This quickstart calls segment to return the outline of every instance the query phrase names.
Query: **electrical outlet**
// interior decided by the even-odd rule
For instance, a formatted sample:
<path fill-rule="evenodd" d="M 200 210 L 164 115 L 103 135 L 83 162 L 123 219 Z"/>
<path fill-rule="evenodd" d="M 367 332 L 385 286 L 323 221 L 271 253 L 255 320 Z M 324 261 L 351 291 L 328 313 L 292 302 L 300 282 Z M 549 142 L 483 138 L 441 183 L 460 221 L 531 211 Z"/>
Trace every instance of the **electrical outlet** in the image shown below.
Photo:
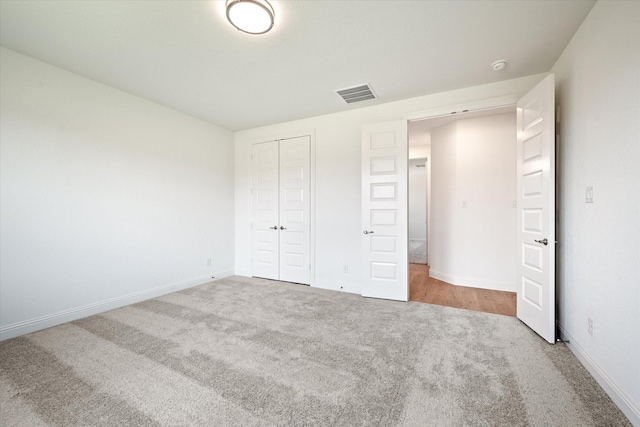
<path fill-rule="evenodd" d="M 207 258 L 207 266 L 211 266 L 212 264 L 212 258 Z"/>
<path fill-rule="evenodd" d="M 594 190 L 593 186 L 588 186 L 586 187 L 585 196 L 585 202 L 588 203 L 594 203 Z"/>
<path fill-rule="evenodd" d="M 348 265 L 343 265 L 342 273 L 343 271 L 343 273 L 347 273 L 349 272 L 349 268 Z"/>
<path fill-rule="evenodd" d="M 589 335 L 593 336 L 593 320 L 590 318 L 588 318 L 588 331 Z"/>

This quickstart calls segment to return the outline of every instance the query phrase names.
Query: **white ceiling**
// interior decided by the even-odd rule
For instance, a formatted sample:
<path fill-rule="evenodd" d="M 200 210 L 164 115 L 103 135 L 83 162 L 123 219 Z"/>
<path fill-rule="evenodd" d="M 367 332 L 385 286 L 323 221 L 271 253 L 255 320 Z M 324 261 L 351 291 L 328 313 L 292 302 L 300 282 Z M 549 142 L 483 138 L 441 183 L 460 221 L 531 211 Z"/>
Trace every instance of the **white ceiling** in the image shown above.
<path fill-rule="evenodd" d="M 136 1 L 0 0 L 0 45 L 111 86 L 233 130 L 239 130 L 413 97 L 549 71 L 594 4 L 593 0 L 582 0 L 340 1 L 271 1 L 276 13 L 275 29 L 263 36 L 249 35 L 236 30 L 225 20 L 224 1 Z M 348 105 L 333 91 L 362 83 L 370 83 L 380 99 Z M 497 59 L 506 59 L 510 62 L 504 71 L 496 73 L 489 66 Z"/>

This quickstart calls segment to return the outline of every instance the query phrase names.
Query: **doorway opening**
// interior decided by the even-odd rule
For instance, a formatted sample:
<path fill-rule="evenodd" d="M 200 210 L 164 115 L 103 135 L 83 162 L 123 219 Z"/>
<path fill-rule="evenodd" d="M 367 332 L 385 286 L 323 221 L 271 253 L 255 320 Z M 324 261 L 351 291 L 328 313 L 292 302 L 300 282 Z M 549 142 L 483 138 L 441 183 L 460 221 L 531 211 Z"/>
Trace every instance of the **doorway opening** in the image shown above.
<path fill-rule="evenodd" d="M 436 144 L 435 129 L 431 136 L 431 202 L 427 229 L 429 276 L 457 285 L 517 293 L 516 317 L 551 344 L 556 338 L 555 286 L 555 225 L 556 221 L 555 132 L 554 76 L 550 74 L 522 96 L 510 96 L 475 102 L 458 109 L 444 108 L 406 115 L 402 119 L 363 125 L 361 130 L 362 140 L 362 241 L 362 296 L 403 301 L 409 300 L 408 248 L 408 122 L 436 118 L 469 111 L 476 113 L 500 107 L 516 108 L 516 121 L 506 128 L 506 147 L 514 150 L 503 165 L 494 162 L 505 155 L 493 153 L 491 145 L 485 147 L 464 137 L 467 122 L 472 123 L 472 118 L 438 128 L 443 131 L 440 136 L 455 144 Z M 515 244 L 495 228 L 511 221 L 513 226 L 500 228 L 515 233 Z M 515 190 L 505 196 L 499 185 L 512 180 L 515 172 Z M 486 210 L 486 200 L 498 202 L 499 209 L 491 211 Z M 499 262 L 504 251 L 513 257 L 513 263 Z M 444 154 L 438 155 L 436 147 L 445 147 Z M 444 175 L 447 185 L 436 185 L 441 179 Z M 505 175 L 507 165 L 516 167 Z M 445 198 L 446 203 L 437 203 L 439 197 Z"/>
<path fill-rule="evenodd" d="M 409 300 L 512 316 L 516 315 L 516 180 L 516 111 L 513 105 L 473 112 L 463 112 L 440 117 L 408 121 L 409 157 L 408 164 L 409 246 Z"/>

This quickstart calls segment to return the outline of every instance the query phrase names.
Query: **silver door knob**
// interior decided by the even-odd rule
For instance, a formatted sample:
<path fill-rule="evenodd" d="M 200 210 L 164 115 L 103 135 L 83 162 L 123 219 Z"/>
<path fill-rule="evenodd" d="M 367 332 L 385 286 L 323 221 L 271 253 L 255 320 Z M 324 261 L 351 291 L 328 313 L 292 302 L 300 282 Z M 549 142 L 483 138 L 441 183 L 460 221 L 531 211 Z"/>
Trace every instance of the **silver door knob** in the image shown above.
<path fill-rule="evenodd" d="M 541 240 L 534 240 L 535 242 L 540 243 L 546 246 L 547 244 L 548 246 L 548 240 L 549 239 L 545 238 Z"/>
<path fill-rule="evenodd" d="M 269 229 L 272 229 L 277 230 L 277 226 L 272 226 L 274 227 L 269 227 Z"/>
<path fill-rule="evenodd" d="M 286 227 L 282 226 L 280 226 L 280 230 L 286 230 Z"/>
<path fill-rule="evenodd" d="M 366 234 L 374 234 L 374 231 L 370 231 L 364 230 L 363 233 Z"/>

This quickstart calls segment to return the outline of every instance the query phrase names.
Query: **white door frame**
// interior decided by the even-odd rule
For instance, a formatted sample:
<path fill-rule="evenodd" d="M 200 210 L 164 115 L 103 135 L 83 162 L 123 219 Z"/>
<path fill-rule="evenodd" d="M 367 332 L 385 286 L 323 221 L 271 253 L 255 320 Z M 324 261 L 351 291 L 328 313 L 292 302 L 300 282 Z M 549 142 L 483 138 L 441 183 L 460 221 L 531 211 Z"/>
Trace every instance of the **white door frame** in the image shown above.
<path fill-rule="evenodd" d="M 509 95 L 507 96 L 498 97 L 462 104 L 455 104 L 418 112 L 405 114 L 402 118 L 410 122 L 444 117 L 449 117 L 453 114 L 471 112 L 475 112 L 503 107 L 515 106 L 519 98 L 517 95 Z"/>
<path fill-rule="evenodd" d="M 440 107 L 424 111 L 406 114 L 402 118 L 410 122 L 451 116 L 453 114 L 482 111 L 483 110 L 489 110 L 502 107 L 516 107 L 518 102 L 525 94 L 523 93 L 481 100 L 469 103 Z M 556 143 L 552 146 L 556 149 Z M 559 181 L 556 180 L 556 187 Z M 554 113 L 554 118 L 557 117 Z M 553 191 L 556 191 L 555 186 Z"/>
<path fill-rule="evenodd" d="M 315 178 L 316 174 L 316 158 L 315 154 L 316 150 L 316 145 L 315 128 L 295 131 L 279 133 L 257 138 L 250 141 L 247 157 L 248 164 L 251 165 L 251 154 L 253 145 L 266 142 L 307 136 L 310 137 L 310 221 L 311 227 L 309 244 L 311 269 L 310 270 L 309 281 L 311 287 L 315 286 L 316 258 L 315 244 L 316 238 L 316 182 Z M 251 225 L 252 221 L 253 206 L 250 183 L 246 196 L 247 197 L 250 216 L 249 221 L 249 235 L 252 235 Z M 252 258 L 253 244 L 251 238 L 248 247 L 248 259 Z M 247 182 L 251 183 L 252 168 L 249 166 L 246 177 Z"/>
<path fill-rule="evenodd" d="M 454 104 L 449 106 L 445 106 L 419 112 L 405 114 L 402 118 L 407 120 L 407 123 L 445 117 L 450 117 L 454 114 L 483 111 L 484 110 L 490 110 L 503 107 L 515 107 L 520 96 L 516 95 L 509 95 L 500 97 L 490 98 L 463 104 Z M 427 261 L 429 264 L 431 231 L 431 204 L 428 200 L 427 241 L 427 252 L 428 256 Z M 431 186 L 431 159 L 428 159 L 427 172 L 428 186 Z"/>

